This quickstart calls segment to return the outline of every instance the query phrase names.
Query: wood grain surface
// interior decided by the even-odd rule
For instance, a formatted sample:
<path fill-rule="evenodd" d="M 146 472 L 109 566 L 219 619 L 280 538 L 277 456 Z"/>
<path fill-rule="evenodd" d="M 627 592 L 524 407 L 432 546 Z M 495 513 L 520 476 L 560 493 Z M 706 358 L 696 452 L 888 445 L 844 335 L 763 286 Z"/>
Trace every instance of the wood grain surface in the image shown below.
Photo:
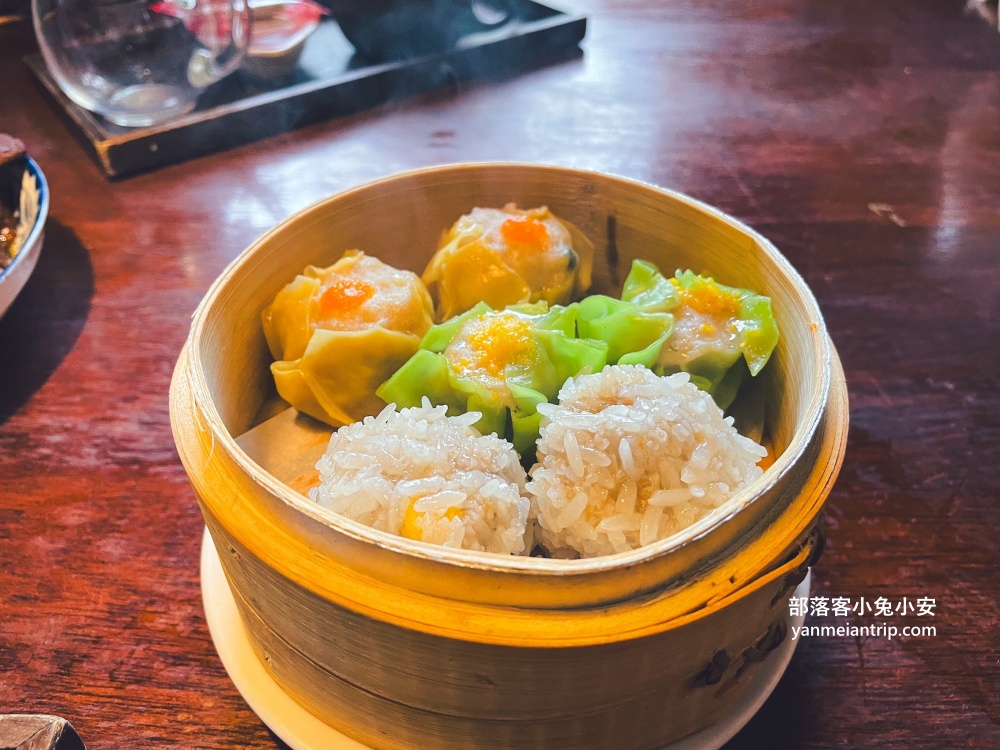
<path fill-rule="evenodd" d="M 933 622 L 936 638 L 804 638 L 778 691 L 728 748 L 994 748 L 1000 745 L 1000 586 L 997 582 L 1000 505 L 1000 34 L 956 0 L 698 0 L 588 0 L 572 4 L 591 17 L 584 58 L 507 81 L 428 96 L 118 183 L 107 182 L 44 99 L 19 58 L 33 49 L 28 26 L 0 29 L 0 128 L 23 139 L 51 181 L 52 211 L 39 269 L 0 325 L 0 711 L 58 714 L 73 722 L 90 749 L 174 746 L 214 748 L 281 747 L 238 696 L 216 657 L 203 619 L 197 569 L 202 520 L 171 440 L 166 409 L 169 376 L 198 301 L 223 267 L 264 230 L 313 201 L 349 186 L 406 168 L 462 160 L 510 159 L 606 170 L 679 189 L 744 219 L 775 241 L 815 290 L 846 369 L 852 408 L 848 455 L 828 508 L 826 550 L 813 575 L 817 595 L 936 599 Z"/>

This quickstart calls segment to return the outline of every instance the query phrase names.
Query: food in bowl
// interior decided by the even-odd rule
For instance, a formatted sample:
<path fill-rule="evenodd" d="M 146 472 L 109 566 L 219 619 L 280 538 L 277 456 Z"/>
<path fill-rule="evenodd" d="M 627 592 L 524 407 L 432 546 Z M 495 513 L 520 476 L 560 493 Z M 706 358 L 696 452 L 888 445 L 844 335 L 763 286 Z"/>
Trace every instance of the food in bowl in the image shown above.
<path fill-rule="evenodd" d="M 17 217 L 15 213 L 4 206 L 0 205 L 0 273 L 12 262 L 13 258 L 12 248 L 17 235 Z"/>
<path fill-rule="evenodd" d="M 0 133 L 0 185 L 9 185 L 16 188 L 18 195 L 8 195 L 0 194 L 0 274 L 12 262 L 17 253 L 19 242 L 23 241 L 23 236 L 19 241 L 20 207 L 20 194 L 21 178 L 25 170 L 26 152 L 24 143 L 16 138 Z"/>
<path fill-rule="evenodd" d="M 263 314 L 267 342 L 277 360 L 271 367 L 279 394 L 301 411 L 339 427 L 318 465 L 320 485 L 309 492 L 314 501 L 360 523 L 422 542 L 495 553 L 587 557 L 624 552 L 665 539 L 708 515 L 761 475 L 767 449 L 735 430 L 733 417 L 724 415 L 745 378 L 759 374 L 779 341 L 769 298 L 685 270 L 668 279 L 652 263 L 636 260 L 619 297 L 580 296 L 579 277 L 567 278 L 567 270 L 582 268 L 563 225 L 545 209 L 521 211 L 511 204 L 501 209 L 476 208 L 453 225 L 421 278 L 436 282 L 440 323 L 431 326 L 431 299 L 421 279 L 354 250 L 328 269 L 309 268 L 283 289 Z M 533 251 L 543 262 L 528 275 L 533 285 L 511 283 L 512 265 L 493 273 L 488 263 L 506 259 L 530 268 L 530 243 L 542 238 Z M 439 273 L 464 251 L 472 253 L 468 274 Z M 554 237 L 563 261 L 548 263 Z M 491 232 L 507 242 L 499 251 Z"/>

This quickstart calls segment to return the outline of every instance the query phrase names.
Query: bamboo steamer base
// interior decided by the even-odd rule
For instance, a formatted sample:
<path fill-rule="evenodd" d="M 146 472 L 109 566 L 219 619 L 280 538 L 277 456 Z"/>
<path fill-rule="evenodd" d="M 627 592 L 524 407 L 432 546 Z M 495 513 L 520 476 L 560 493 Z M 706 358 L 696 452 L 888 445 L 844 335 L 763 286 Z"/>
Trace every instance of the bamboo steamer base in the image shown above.
<path fill-rule="evenodd" d="M 607 175 L 532 165 L 457 165 L 398 175 L 333 196 L 297 214 L 256 242 L 221 275 L 200 306 L 171 383 L 171 421 L 179 452 L 201 506 L 249 641 L 267 672 L 287 694 L 325 722 L 368 746 L 393 750 L 497 748 L 656 750 L 715 724 L 743 699 L 754 679 L 768 671 L 788 630 L 787 599 L 818 554 L 820 512 L 842 462 L 848 419 L 846 383 L 817 304 L 802 279 L 766 238 L 706 205 L 675 193 Z M 524 206 L 547 204 L 595 241 L 595 290 L 616 293 L 632 259 L 643 256 L 663 267 L 707 268 L 724 282 L 769 294 L 783 335 L 762 380 L 768 408 L 765 428 L 774 439 L 778 459 L 758 482 L 682 534 L 629 553 L 575 561 L 491 556 L 437 548 L 369 529 L 325 510 L 261 468 L 238 444 L 273 391 L 259 316 L 281 286 L 306 264 L 328 265 L 343 248 L 359 247 L 397 266 L 420 271 L 442 228 L 474 205 L 501 205 L 512 200 Z"/>
<path fill-rule="evenodd" d="M 268 728 L 293 750 L 370 750 L 368 747 L 340 732 L 311 713 L 289 696 L 269 674 L 249 639 L 210 533 L 206 528 L 203 538 L 201 554 L 201 590 L 209 631 L 224 667 L 243 698 Z M 662 750 L 716 750 L 730 740 L 756 713 L 771 694 L 791 661 L 797 642 L 787 638 L 748 683 L 743 700 L 734 706 L 715 725 L 672 744 Z M 809 597 L 810 588 L 808 575 L 791 595 L 797 597 Z M 789 619 L 789 629 L 800 626 L 805 618 L 798 616 Z"/>

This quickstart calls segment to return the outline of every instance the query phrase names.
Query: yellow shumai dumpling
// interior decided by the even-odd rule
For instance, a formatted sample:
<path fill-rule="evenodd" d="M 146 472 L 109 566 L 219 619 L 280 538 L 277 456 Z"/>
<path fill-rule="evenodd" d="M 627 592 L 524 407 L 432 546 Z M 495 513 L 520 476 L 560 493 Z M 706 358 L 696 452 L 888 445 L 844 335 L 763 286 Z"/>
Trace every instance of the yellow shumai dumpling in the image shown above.
<path fill-rule="evenodd" d="M 275 361 L 271 367 L 279 395 L 297 409 L 334 426 L 352 423 L 382 410 L 385 404 L 374 391 L 417 351 L 420 341 L 433 322 L 433 306 L 428 292 L 416 274 L 394 268 L 359 251 L 348 251 L 337 263 L 322 269 L 310 266 L 280 291 L 271 305 L 262 314 L 265 337 Z"/>
<path fill-rule="evenodd" d="M 557 218 L 545 207 L 519 211 L 513 203 L 501 209 L 476 208 L 460 218 L 443 236 L 438 250 L 424 271 L 423 281 L 437 297 L 439 321 L 446 320 L 484 302 L 498 310 L 512 304 L 544 300 L 551 305 L 567 303 L 590 287 L 593 246 L 574 226 Z"/>

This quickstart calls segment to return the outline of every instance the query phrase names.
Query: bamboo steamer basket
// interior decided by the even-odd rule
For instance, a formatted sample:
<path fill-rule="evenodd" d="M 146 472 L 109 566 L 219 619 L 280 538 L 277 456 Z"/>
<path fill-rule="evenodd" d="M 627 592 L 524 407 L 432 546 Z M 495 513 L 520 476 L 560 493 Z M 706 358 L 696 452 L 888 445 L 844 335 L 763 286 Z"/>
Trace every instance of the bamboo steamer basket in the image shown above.
<path fill-rule="evenodd" d="M 770 242 L 743 224 L 686 196 L 628 179 L 556 167 L 510 164 L 465 164 L 404 173 L 343 192 L 301 211 L 258 240 L 223 272 L 198 309 L 172 380 L 170 399 L 173 433 L 255 652 L 274 679 L 300 704 L 343 733 L 376 748 L 658 748 L 711 725 L 742 697 L 746 685 L 787 633 L 787 597 L 821 551 L 820 512 L 842 462 L 848 419 L 846 384 L 818 306 L 803 280 Z M 449 550 L 373 530 L 319 507 L 256 465 L 235 441 L 275 396 L 259 314 L 281 288 L 308 264 L 326 266 L 352 247 L 419 273 L 430 258 L 441 232 L 474 206 L 500 206 L 512 201 L 523 207 L 545 205 L 580 228 L 595 244 L 594 290 L 616 295 L 634 257 L 651 260 L 666 272 L 685 267 L 770 295 L 782 338 L 763 377 L 767 429 L 778 458 L 761 479 L 680 535 L 632 552 L 585 560 L 506 557 Z"/>

